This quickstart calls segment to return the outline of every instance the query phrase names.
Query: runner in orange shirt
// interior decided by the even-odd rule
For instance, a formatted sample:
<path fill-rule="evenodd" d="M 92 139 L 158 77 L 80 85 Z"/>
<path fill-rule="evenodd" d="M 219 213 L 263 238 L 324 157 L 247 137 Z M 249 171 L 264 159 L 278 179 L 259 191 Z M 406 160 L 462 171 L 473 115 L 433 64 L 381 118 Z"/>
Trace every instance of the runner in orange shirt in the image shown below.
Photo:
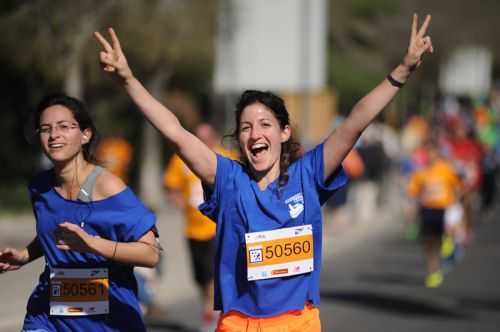
<path fill-rule="evenodd" d="M 207 330 L 212 326 L 212 331 L 215 329 L 217 318 L 213 311 L 213 283 L 215 246 L 214 239 L 216 232 L 216 224 L 198 210 L 198 205 L 203 202 L 203 190 L 199 178 L 191 172 L 178 155 L 174 155 L 169 162 L 164 173 L 164 184 L 168 191 L 170 200 L 179 208 L 184 211 L 185 223 L 185 233 L 190 251 L 192 267 L 195 281 L 200 290 L 203 306 L 203 328 Z M 225 149 L 219 144 L 220 138 L 212 126 L 206 123 L 200 123 L 195 130 L 195 134 L 211 148 L 218 153 L 233 159 L 237 157 L 236 153 Z"/>
<path fill-rule="evenodd" d="M 420 226 L 426 260 L 427 276 L 425 281 L 426 287 L 433 288 L 440 286 L 443 280 L 443 275 L 440 268 L 440 255 L 441 243 L 445 228 L 445 210 L 451 206 L 458 200 L 458 196 L 461 190 L 461 182 L 452 165 L 441 156 L 438 146 L 434 141 L 427 141 L 424 146 L 428 152 L 429 164 L 412 175 L 409 181 L 408 188 L 408 192 L 410 196 L 416 198 L 418 204 L 420 208 Z"/>

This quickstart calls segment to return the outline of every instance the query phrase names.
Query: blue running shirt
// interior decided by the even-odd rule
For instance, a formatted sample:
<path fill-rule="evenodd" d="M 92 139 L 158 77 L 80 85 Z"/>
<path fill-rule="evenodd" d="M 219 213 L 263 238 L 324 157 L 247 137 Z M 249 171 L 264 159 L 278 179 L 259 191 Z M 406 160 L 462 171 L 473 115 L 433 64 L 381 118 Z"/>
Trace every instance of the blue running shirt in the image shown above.
<path fill-rule="evenodd" d="M 58 224 L 67 221 L 80 225 L 87 233 L 118 242 L 129 242 L 136 241 L 155 226 L 155 215 L 145 207 L 129 188 L 105 199 L 88 203 L 79 201 L 68 200 L 59 195 L 52 185 L 53 171 L 49 170 L 38 175 L 30 182 L 29 189 L 36 222 L 36 231 L 46 262 L 46 269 L 41 275 L 38 284 L 29 299 L 23 330 L 45 329 L 49 331 L 146 331 L 137 298 L 137 286 L 133 271 L 133 266 L 110 261 L 104 257 L 90 253 L 82 253 L 75 251 L 63 251 L 57 248 L 53 234 Z M 82 268 L 107 267 L 109 271 L 109 302 L 110 314 L 86 316 L 49 316 L 49 268 Z"/>
<path fill-rule="evenodd" d="M 212 191 L 205 188 L 206 201 L 200 205 L 200 210 L 217 223 L 216 243 L 217 247 L 215 278 L 215 309 L 225 312 L 234 310 L 253 317 L 269 317 L 293 310 L 303 309 L 306 301 L 310 301 L 315 305 L 319 305 L 319 282 L 321 261 L 322 231 L 322 216 L 321 207 L 332 194 L 348 181 L 341 165 L 328 180 L 324 182 L 323 144 L 321 144 L 290 165 L 288 170 L 289 178 L 288 182 L 278 194 L 278 179 L 271 184 L 262 192 L 245 167 L 240 163 L 217 155 L 217 167 L 215 183 Z M 314 254 L 314 272 L 292 276 L 252 281 L 247 281 L 247 271 L 245 241 L 245 233 L 271 230 L 288 227 L 311 224 L 313 228 Z M 297 216 L 296 204 L 303 204 L 303 210 Z"/>

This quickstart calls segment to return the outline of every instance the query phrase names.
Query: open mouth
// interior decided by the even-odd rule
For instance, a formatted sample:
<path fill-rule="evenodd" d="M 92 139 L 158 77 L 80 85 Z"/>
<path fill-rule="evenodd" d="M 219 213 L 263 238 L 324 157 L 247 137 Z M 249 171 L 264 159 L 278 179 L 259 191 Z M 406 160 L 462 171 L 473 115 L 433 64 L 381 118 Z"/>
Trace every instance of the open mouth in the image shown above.
<path fill-rule="evenodd" d="M 267 151 L 269 147 L 265 144 L 261 143 L 260 144 L 256 144 L 251 147 L 250 151 L 253 157 L 255 157 L 259 156 L 262 152 Z"/>

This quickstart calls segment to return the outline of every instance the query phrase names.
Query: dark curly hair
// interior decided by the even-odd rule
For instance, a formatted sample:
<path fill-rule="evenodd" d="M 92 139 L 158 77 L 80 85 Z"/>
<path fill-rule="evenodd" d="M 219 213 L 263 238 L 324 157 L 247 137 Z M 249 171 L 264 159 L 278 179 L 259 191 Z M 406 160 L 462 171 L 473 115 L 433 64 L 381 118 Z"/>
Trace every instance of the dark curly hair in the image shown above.
<path fill-rule="evenodd" d="M 271 110 L 278 121 L 281 129 L 284 129 L 287 125 L 290 126 L 289 115 L 284 103 L 283 99 L 273 93 L 268 91 L 246 90 L 241 95 L 236 105 L 235 116 L 235 129 L 230 136 L 238 142 L 238 138 L 240 129 L 240 122 L 243 111 L 247 106 L 257 103 L 264 105 Z M 280 161 L 280 172 L 278 186 L 279 192 L 288 182 L 289 177 L 288 172 L 288 166 L 294 161 L 300 158 L 302 149 L 300 143 L 295 140 L 292 135 L 288 141 L 282 143 Z M 242 162 L 247 165 L 247 160 L 245 160 L 243 154 L 241 154 Z"/>

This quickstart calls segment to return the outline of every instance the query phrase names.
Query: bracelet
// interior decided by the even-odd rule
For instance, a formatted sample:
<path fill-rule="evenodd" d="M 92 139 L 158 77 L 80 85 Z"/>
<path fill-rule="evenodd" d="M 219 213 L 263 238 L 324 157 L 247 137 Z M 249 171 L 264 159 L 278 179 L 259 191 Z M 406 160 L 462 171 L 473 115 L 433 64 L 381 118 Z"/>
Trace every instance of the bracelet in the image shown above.
<path fill-rule="evenodd" d="M 117 248 L 117 246 L 118 242 L 116 240 L 115 243 L 113 253 L 111 259 L 113 260 L 115 257 L 116 252 Z"/>
<path fill-rule="evenodd" d="M 405 83 L 398 81 L 391 76 L 391 74 L 388 74 L 386 78 L 392 86 L 399 88 L 401 88 L 403 87 Z"/>

